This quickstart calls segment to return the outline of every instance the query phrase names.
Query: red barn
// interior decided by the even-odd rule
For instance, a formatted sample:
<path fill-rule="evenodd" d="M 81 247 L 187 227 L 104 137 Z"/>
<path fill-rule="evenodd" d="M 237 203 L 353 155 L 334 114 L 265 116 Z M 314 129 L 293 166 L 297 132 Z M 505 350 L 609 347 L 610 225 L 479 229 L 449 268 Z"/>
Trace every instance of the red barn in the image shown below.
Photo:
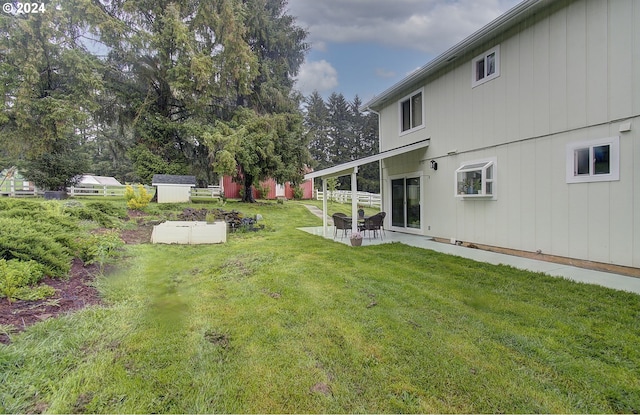
<path fill-rule="evenodd" d="M 268 186 L 269 190 L 268 194 L 265 197 L 257 192 L 254 185 L 254 197 L 264 199 L 275 199 L 281 197 L 288 199 L 293 199 L 293 188 L 289 182 L 288 182 L 283 185 L 277 184 L 274 179 L 269 179 L 261 183 L 262 186 Z M 234 182 L 231 176 L 223 176 L 223 182 L 224 196 L 227 198 L 240 198 L 240 191 L 243 187 L 243 185 Z M 313 180 L 304 181 L 300 186 L 303 191 L 302 199 L 309 199 L 313 198 Z"/>

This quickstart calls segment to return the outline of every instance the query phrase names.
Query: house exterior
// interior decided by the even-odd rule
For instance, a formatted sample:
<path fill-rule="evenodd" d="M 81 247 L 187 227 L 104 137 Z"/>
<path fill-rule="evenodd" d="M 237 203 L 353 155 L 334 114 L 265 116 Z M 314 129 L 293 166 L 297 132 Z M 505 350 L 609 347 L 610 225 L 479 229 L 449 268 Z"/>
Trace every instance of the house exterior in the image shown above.
<path fill-rule="evenodd" d="M 260 183 L 263 186 L 268 187 L 269 191 L 266 197 L 262 195 L 258 195 L 254 187 L 254 196 L 266 199 L 275 199 L 279 198 L 294 199 L 294 189 L 290 182 L 286 182 L 285 184 L 279 184 L 273 179 L 269 179 Z M 244 185 L 234 182 L 232 176 L 224 176 L 222 180 L 225 198 L 240 198 L 240 192 Z M 313 198 L 313 181 L 305 181 L 300 186 L 303 192 L 302 199 L 309 199 Z"/>
<path fill-rule="evenodd" d="M 152 179 L 152 185 L 157 187 L 157 197 L 158 203 L 185 203 L 190 201 L 191 192 L 191 188 L 196 186 L 196 180 L 195 176 L 170 175 L 160 174 L 155 174 Z"/>
<path fill-rule="evenodd" d="M 640 268 L 640 23 L 640 9 L 636 0 L 526 0 L 367 103 L 365 107 L 379 114 L 380 155 L 306 175 L 323 179 L 350 173 L 355 184 L 357 166 L 374 161 L 380 162 L 383 208 L 387 213 L 385 229 L 472 243 Z"/>

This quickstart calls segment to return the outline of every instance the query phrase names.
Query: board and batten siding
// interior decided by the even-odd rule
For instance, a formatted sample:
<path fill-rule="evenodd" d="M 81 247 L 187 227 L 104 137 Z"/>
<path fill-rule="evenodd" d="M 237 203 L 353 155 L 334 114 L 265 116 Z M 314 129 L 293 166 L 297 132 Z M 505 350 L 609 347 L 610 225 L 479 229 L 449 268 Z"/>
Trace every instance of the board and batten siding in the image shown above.
<path fill-rule="evenodd" d="M 634 0 L 558 1 L 543 13 L 539 13 L 485 45 L 457 58 L 450 68 L 399 95 L 398 99 L 422 88 L 425 127 L 410 134 L 399 135 L 398 100 L 381 109 L 381 151 L 431 138 L 425 158 L 418 164 L 409 165 L 400 158 L 383 161 L 383 177 L 421 170 L 424 178 L 423 217 L 425 234 L 478 243 L 636 267 L 640 267 L 640 75 L 640 3 Z M 612 136 L 620 136 L 620 181 L 566 184 L 566 144 Z M 464 200 L 454 197 L 454 172 L 463 162 L 497 156 L 498 200 Z M 500 77 L 474 88 L 471 87 L 471 59 L 500 44 Z M 619 132 L 619 125 L 631 121 L 632 131 Z M 439 164 L 437 172 L 428 168 L 431 158 Z"/>
<path fill-rule="evenodd" d="M 158 203 L 186 203 L 190 201 L 191 185 L 166 184 L 157 184 L 158 199 Z"/>

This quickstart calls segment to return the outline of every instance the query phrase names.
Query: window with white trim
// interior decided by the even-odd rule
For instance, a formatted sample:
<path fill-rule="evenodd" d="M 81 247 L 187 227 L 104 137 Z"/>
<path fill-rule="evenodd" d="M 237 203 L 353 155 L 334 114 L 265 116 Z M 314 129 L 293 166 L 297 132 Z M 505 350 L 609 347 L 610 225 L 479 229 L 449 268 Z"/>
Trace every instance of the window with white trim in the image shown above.
<path fill-rule="evenodd" d="M 423 99 L 423 91 L 419 90 L 403 98 L 399 102 L 400 130 L 401 134 L 407 133 L 424 126 Z"/>
<path fill-rule="evenodd" d="M 566 183 L 575 183 L 609 181 L 615 181 L 619 180 L 619 136 L 605 138 L 566 144 Z"/>
<path fill-rule="evenodd" d="M 497 187 L 496 179 L 497 175 L 496 158 L 477 160 L 464 163 L 455 171 L 455 193 L 456 197 L 473 198 L 479 197 L 495 199 Z"/>
<path fill-rule="evenodd" d="M 500 76 L 500 47 L 499 45 L 478 56 L 472 60 L 472 87 L 475 87 L 496 78 Z"/>

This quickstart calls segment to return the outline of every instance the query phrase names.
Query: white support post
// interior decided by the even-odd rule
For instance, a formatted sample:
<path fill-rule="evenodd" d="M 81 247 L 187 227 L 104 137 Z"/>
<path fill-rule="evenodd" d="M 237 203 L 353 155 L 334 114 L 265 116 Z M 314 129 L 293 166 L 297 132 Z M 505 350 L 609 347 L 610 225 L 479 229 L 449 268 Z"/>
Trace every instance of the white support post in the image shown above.
<path fill-rule="evenodd" d="M 352 233 L 358 232 L 358 220 L 357 222 L 358 214 L 358 206 L 357 183 L 357 179 L 358 167 L 356 166 L 353 170 L 351 177 L 351 189 L 352 211 Z"/>
<path fill-rule="evenodd" d="M 328 211 L 327 198 L 327 180 L 326 178 L 322 178 L 322 182 L 323 202 L 323 237 L 327 238 L 327 229 L 328 225 L 327 216 Z"/>

